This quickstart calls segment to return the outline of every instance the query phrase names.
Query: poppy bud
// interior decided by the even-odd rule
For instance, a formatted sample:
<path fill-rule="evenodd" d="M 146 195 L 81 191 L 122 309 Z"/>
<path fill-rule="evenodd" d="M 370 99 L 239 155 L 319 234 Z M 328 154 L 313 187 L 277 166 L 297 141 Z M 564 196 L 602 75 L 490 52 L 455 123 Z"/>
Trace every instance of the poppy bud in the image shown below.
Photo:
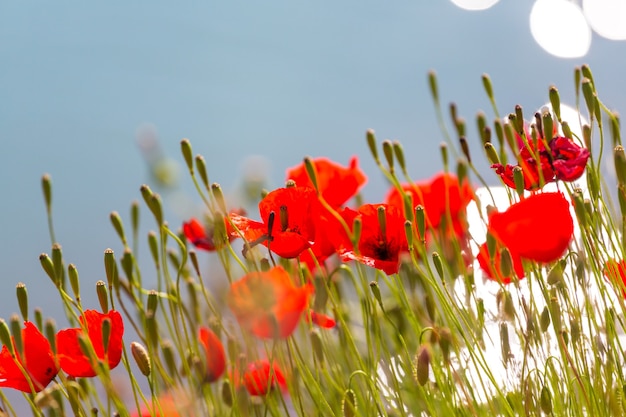
<path fill-rule="evenodd" d="M 552 401 L 551 394 L 548 388 L 544 385 L 541 390 L 540 397 L 540 405 L 541 409 L 545 414 L 550 415 L 552 414 Z"/>
<path fill-rule="evenodd" d="M 488 159 L 491 164 L 498 164 L 500 163 L 497 152 L 496 151 L 494 146 L 490 143 L 485 143 L 484 148 Z"/>
<path fill-rule="evenodd" d="M 546 281 L 551 285 L 556 285 L 562 282 L 563 278 L 563 267 L 562 262 L 557 262 L 552 269 L 548 273 Z"/>
<path fill-rule="evenodd" d="M 580 339 L 581 333 L 581 328 L 579 320 L 576 318 L 572 318 L 570 321 L 570 330 L 572 342 L 575 346 L 577 344 Z"/>
<path fill-rule="evenodd" d="M 414 214 L 413 212 L 414 208 L 413 201 L 413 197 L 411 193 L 405 193 L 403 196 L 404 211 L 405 217 L 407 220 L 412 222 L 414 219 Z"/>
<path fill-rule="evenodd" d="M 24 350 L 22 334 L 22 326 L 20 318 L 15 314 L 13 314 L 10 319 L 10 326 L 11 336 L 13 339 L 17 353 L 18 352 L 22 357 Z"/>
<path fill-rule="evenodd" d="M 517 192 L 519 196 L 523 196 L 525 188 L 525 182 L 522 168 L 519 166 L 515 166 L 513 169 L 513 177 L 515 185 L 516 191 Z"/>
<path fill-rule="evenodd" d="M 486 116 L 484 112 L 480 111 L 479 111 L 476 116 L 476 120 L 479 136 L 482 140 L 483 144 L 490 142 L 490 138 L 485 138 L 485 129 L 488 129 Z"/>
<path fill-rule="evenodd" d="M 519 151 L 514 129 L 514 124 L 510 121 L 504 124 L 504 134 L 507 144 L 509 148 L 512 152 L 517 152 Z M 500 155 L 502 156 L 505 154 L 503 150 Z M 511 116 L 515 117 L 513 114 L 509 114 L 509 119 Z"/>
<path fill-rule="evenodd" d="M 37 327 L 40 331 L 43 327 L 43 314 L 41 308 L 38 307 L 34 309 L 34 320 Z"/>
<path fill-rule="evenodd" d="M 560 304 L 555 295 L 550 298 L 549 305 L 550 315 L 555 329 L 558 333 L 562 328 L 562 316 L 561 311 Z"/>
<path fill-rule="evenodd" d="M 354 391 L 351 389 L 347 389 L 344 394 L 341 405 L 342 411 L 342 417 L 353 417 L 357 415 L 356 410 L 357 412 L 356 397 Z"/>
<path fill-rule="evenodd" d="M 500 270 L 503 277 L 510 277 L 514 271 L 512 258 L 510 252 L 507 248 L 503 248 L 500 253 Z"/>
<path fill-rule="evenodd" d="M 27 292 L 25 284 L 20 282 L 16 286 L 16 294 L 21 315 L 22 315 L 23 321 L 28 321 L 28 299 Z"/>
<path fill-rule="evenodd" d="M 439 252 L 433 252 L 432 255 L 433 262 L 436 269 L 441 280 L 442 279 L 443 281 L 444 276 L 443 263 L 441 257 L 438 253 Z"/>
<path fill-rule="evenodd" d="M 413 246 L 413 227 L 411 221 L 407 220 L 406 220 L 404 224 L 405 229 L 405 233 L 407 241 L 408 250 L 412 252 Z"/>
<path fill-rule="evenodd" d="M 138 200 L 134 200 L 131 204 L 131 225 L 133 233 L 133 236 L 136 236 L 138 232 L 139 226 L 139 218 L 140 208 Z"/>
<path fill-rule="evenodd" d="M 495 121 L 494 119 L 494 128 L 497 140 L 498 140 L 498 145 L 502 148 L 504 144 L 504 130 L 502 122 L 500 119 L 496 119 Z"/>
<path fill-rule="evenodd" d="M 384 310 L 380 289 L 377 282 L 375 281 L 371 281 L 369 285 L 372 293 L 374 297 L 377 301 L 381 309 L 381 310 L 385 311 Z"/>
<path fill-rule="evenodd" d="M 44 332 L 47 339 L 50 345 L 51 349 L 52 352 L 56 352 L 56 332 L 57 334 L 56 324 L 54 320 L 52 319 L 47 319 L 44 325 Z"/>
<path fill-rule="evenodd" d="M 393 144 L 392 142 L 395 157 L 402 171 L 406 173 L 406 167 L 403 149 L 401 143 L 398 141 L 393 141 Z"/>
<path fill-rule="evenodd" d="M 54 266 L 52 260 L 47 253 L 42 253 L 39 257 L 40 262 L 42 267 L 46 273 L 52 281 L 57 287 L 59 286 L 58 282 L 57 282 L 54 270 Z"/>
<path fill-rule="evenodd" d="M 4 319 L 0 319 L 0 340 L 4 346 L 6 346 L 9 350 L 12 355 L 15 355 L 14 348 L 13 344 L 12 343 L 10 330 L 8 325 Z"/>
<path fill-rule="evenodd" d="M 495 100 L 493 93 L 493 89 L 492 85 L 491 80 L 488 74 L 484 73 L 481 78 L 482 78 L 483 86 L 486 93 L 492 104 Z"/>
<path fill-rule="evenodd" d="M 622 146 L 616 146 L 614 149 L 614 162 L 615 170 L 619 185 L 623 185 L 626 184 L 626 157 L 624 149 Z"/>
<path fill-rule="evenodd" d="M 463 184 L 467 179 L 468 175 L 468 162 L 461 158 L 457 161 L 457 172 L 458 182 L 459 184 Z"/>
<path fill-rule="evenodd" d="M 79 277 L 77 269 L 74 264 L 68 264 L 68 275 L 70 286 L 72 289 L 75 298 L 78 303 L 80 303 L 80 292 Z"/>
<path fill-rule="evenodd" d="M 121 240 L 124 245 L 125 247 L 127 243 L 124 230 L 122 221 L 120 216 L 118 212 L 114 211 L 110 213 L 110 220 L 113 226 Z"/>
<path fill-rule="evenodd" d="M 386 237 L 386 212 L 385 207 L 381 205 L 377 207 L 378 222 L 380 227 L 382 237 L 383 237 L 384 240 Z"/>
<path fill-rule="evenodd" d="M 353 230 L 352 242 L 355 247 L 357 247 L 360 240 L 360 238 L 362 230 L 362 222 L 360 218 L 356 217 L 353 221 L 352 232 Z"/>
<path fill-rule="evenodd" d="M 451 119 L 453 123 L 456 123 L 457 117 L 458 119 L 457 107 L 456 103 L 452 102 L 449 105 L 449 110 Z"/>
<path fill-rule="evenodd" d="M 151 254 L 156 267 L 158 268 L 159 266 L 159 246 L 157 234 L 153 231 L 148 232 L 148 241 Z"/>
<path fill-rule="evenodd" d="M 578 99 L 579 88 L 582 75 L 581 73 L 582 71 L 580 67 L 575 67 L 574 70 L 574 76 L 575 86 L 577 98 Z"/>
<path fill-rule="evenodd" d="M 170 340 L 165 340 L 161 342 L 161 350 L 166 367 L 167 373 L 172 376 L 176 374 L 177 370 L 175 358 L 174 348 Z"/>
<path fill-rule="evenodd" d="M 562 121 L 561 124 L 561 128 L 565 137 L 571 139 L 573 138 L 573 135 L 568 122 L 566 121 Z"/>
<path fill-rule="evenodd" d="M 209 189 L 209 178 L 207 173 L 206 164 L 204 157 L 202 155 L 198 155 L 195 157 L 195 161 L 196 169 L 201 179 L 203 184 L 208 191 Z"/>
<path fill-rule="evenodd" d="M 421 239 L 422 243 L 426 242 L 425 241 L 425 215 L 424 208 L 421 204 L 416 207 L 415 208 L 415 214 L 416 224 L 420 239 Z"/>
<path fill-rule="evenodd" d="M 597 99 L 595 95 L 592 82 L 586 77 L 582 79 L 582 84 L 581 84 L 584 100 L 585 98 L 585 103 L 590 114 L 592 117 L 595 113 L 595 102 Z"/>
<path fill-rule="evenodd" d="M 303 161 L 307 174 L 313 185 L 313 187 L 319 194 L 319 189 L 318 187 L 316 171 L 314 163 L 311 159 L 310 157 L 305 157 Z"/>
<path fill-rule="evenodd" d="M 540 324 L 542 332 L 546 332 L 550 324 L 550 317 L 549 310 L 547 306 L 545 306 L 540 316 Z"/>
<path fill-rule="evenodd" d="M 134 257 L 132 251 L 128 246 L 124 250 L 120 263 L 128 281 L 128 282 L 132 284 L 134 280 L 134 271 L 133 271 L 135 260 L 134 262 Z"/>
<path fill-rule="evenodd" d="M 228 407 L 232 407 L 233 403 L 233 397 L 232 386 L 229 380 L 228 381 L 227 379 L 223 381 L 221 389 L 221 396 L 222 400 Z"/>
<path fill-rule="evenodd" d="M 218 183 L 214 183 L 210 186 L 218 206 L 221 211 L 222 215 L 223 214 L 227 213 L 226 205 L 224 196 L 221 187 Z"/>
<path fill-rule="evenodd" d="M 376 141 L 375 134 L 374 130 L 370 129 L 369 128 L 366 132 L 366 140 L 370 151 L 376 163 L 379 164 L 379 160 Z"/>
<path fill-rule="evenodd" d="M 552 109 L 554 112 L 556 116 L 558 121 L 561 122 L 560 103 L 560 99 L 558 89 L 554 86 L 550 86 L 549 91 L 549 97 Z"/>
<path fill-rule="evenodd" d="M 465 120 L 461 117 L 459 118 L 454 119 L 454 123 L 457 133 L 459 137 L 465 136 L 466 130 L 466 125 Z"/>
<path fill-rule="evenodd" d="M 431 357 L 430 351 L 428 345 L 424 343 L 419 347 L 417 355 L 416 360 L 415 376 L 418 383 L 423 386 L 428 382 L 429 378 L 430 367 Z"/>
<path fill-rule="evenodd" d="M 158 324 L 154 315 L 147 315 L 145 320 L 146 334 L 146 339 L 150 345 L 154 348 L 159 344 L 160 339 L 158 335 Z"/>
<path fill-rule="evenodd" d="M 102 345 L 104 350 L 105 356 L 107 353 L 111 334 L 111 328 L 112 324 L 110 319 L 105 317 L 102 321 L 101 325 L 102 339 Z"/>
<path fill-rule="evenodd" d="M 182 139 L 180 143 L 181 147 L 181 151 L 183 155 L 185 161 L 191 175 L 193 175 L 193 154 L 191 145 L 189 140 L 185 138 L 183 139 Z"/>
<path fill-rule="evenodd" d="M 118 280 L 118 274 L 117 267 L 113 250 L 108 247 L 104 252 L 104 259 L 105 271 L 109 288 L 117 288 Z"/>
<path fill-rule="evenodd" d="M 52 209 L 52 189 L 51 178 L 50 174 L 47 173 L 42 176 L 41 181 L 42 189 L 44 197 L 44 201 L 46 206 L 46 210 L 49 217 Z"/>
<path fill-rule="evenodd" d="M 620 123 L 619 113 L 613 112 L 611 113 L 610 114 L 611 129 L 611 133 L 613 140 L 613 144 L 614 146 L 619 145 L 621 144 Z"/>
<path fill-rule="evenodd" d="M 55 280 L 61 288 L 64 288 L 65 280 L 65 273 L 63 260 L 62 253 L 62 248 L 60 244 L 56 243 L 52 245 L 51 255 L 52 257 L 52 261 L 54 268 Z"/>
<path fill-rule="evenodd" d="M 392 173 L 394 172 L 394 168 L 393 147 L 391 141 L 385 139 L 382 143 L 383 152 L 390 171 Z"/>
<path fill-rule="evenodd" d="M 440 103 L 439 102 L 437 79 L 436 73 L 433 69 L 428 72 L 428 81 L 431 95 L 436 104 Z M 487 75 L 483 75 L 484 78 Z"/>
<path fill-rule="evenodd" d="M 552 117 L 549 111 L 545 110 L 541 115 L 544 134 L 543 135 L 544 140 L 549 143 L 551 139 L 552 141 L 553 135 L 553 127 L 554 125 Z"/>
<path fill-rule="evenodd" d="M 450 355 L 453 339 L 452 333 L 449 328 L 439 328 L 439 343 L 445 363 L 448 364 L 450 361 Z"/>
<path fill-rule="evenodd" d="M 441 143 L 440 146 L 440 150 L 443 163 L 444 171 L 447 172 L 449 164 L 447 163 L 449 162 L 448 155 L 448 147 L 446 143 Z"/>
<path fill-rule="evenodd" d="M 145 376 L 149 376 L 151 372 L 151 362 L 147 351 L 144 346 L 137 342 L 131 342 L 131 352 L 136 363 L 141 373 Z"/>
<path fill-rule="evenodd" d="M 321 365 L 324 361 L 323 344 L 319 332 L 315 329 L 311 329 L 310 336 L 312 347 L 313 352 L 318 361 L 319 361 Z"/>
<path fill-rule="evenodd" d="M 515 117 L 511 120 L 510 116 L 509 119 L 513 122 L 515 129 L 515 130 L 519 135 L 523 135 L 524 133 L 524 120 L 523 110 L 522 108 L 519 104 L 515 106 Z"/>
<path fill-rule="evenodd" d="M 585 146 L 587 149 L 591 149 L 591 132 L 592 134 L 591 128 L 588 124 L 584 124 L 582 127 L 582 131 L 583 139 Z"/>
<path fill-rule="evenodd" d="M 108 292 L 107 287 L 105 281 L 99 280 L 96 284 L 96 288 L 97 296 L 101 309 L 105 313 L 109 311 L 109 304 Z"/>
<path fill-rule="evenodd" d="M 506 364 L 508 362 L 512 355 L 511 353 L 508 326 L 506 322 L 501 322 L 499 326 L 500 331 L 501 347 L 501 351 L 503 360 Z"/>
<path fill-rule="evenodd" d="M 510 292 L 506 290 L 499 290 L 496 296 L 496 300 L 499 313 L 502 318 L 509 321 L 514 321 L 515 317 L 515 309 L 512 296 Z"/>

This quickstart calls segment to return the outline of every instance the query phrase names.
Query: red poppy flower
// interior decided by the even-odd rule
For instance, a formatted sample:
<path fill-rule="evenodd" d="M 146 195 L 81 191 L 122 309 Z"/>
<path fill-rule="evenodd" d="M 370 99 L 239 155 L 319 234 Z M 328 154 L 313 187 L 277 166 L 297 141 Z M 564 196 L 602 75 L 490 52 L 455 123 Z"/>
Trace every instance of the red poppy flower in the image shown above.
<path fill-rule="evenodd" d="M 488 228 L 490 233 L 513 253 L 522 258 L 545 263 L 553 262 L 561 257 L 566 250 L 573 236 L 573 220 L 570 213 L 570 205 L 561 192 L 557 193 L 545 193 L 532 195 L 521 201 L 512 205 L 504 212 L 490 214 Z"/>
<path fill-rule="evenodd" d="M 250 272 L 238 281 L 232 284 L 227 299 L 228 305 L 242 327 L 250 331 L 258 337 L 265 338 L 286 338 L 293 332 L 308 304 L 309 298 L 313 291 L 312 285 L 308 284 L 301 287 L 296 287 L 293 282 L 289 273 L 279 266 L 273 268 L 266 272 Z"/>
<path fill-rule="evenodd" d="M 317 196 L 314 190 L 309 187 L 295 187 L 279 188 L 271 192 L 258 204 L 262 222 L 258 222 L 235 214 L 230 215 L 231 220 L 249 242 L 262 243 L 275 253 L 284 258 L 295 258 L 311 246 L 315 236 L 315 220 L 319 212 Z"/>
<path fill-rule="evenodd" d="M 87 329 L 87 335 L 92 345 L 97 358 L 108 363 L 109 369 L 113 369 L 119 364 L 122 354 L 122 340 L 124 329 L 122 318 L 119 312 L 112 310 L 105 314 L 92 310 L 85 310 L 83 316 L 80 316 L 81 328 L 74 328 L 58 331 L 56 338 L 57 352 L 61 368 L 69 375 L 75 377 L 92 377 L 97 374 L 89 357 L 82 350 L 79 343 L 79 336 L 84 334 L 83 326 Z M 104 344 L 102 330 L 104 320 L 110 321 L 110 333 L 106 350 Z"/>
<path fill-rule="evenodd" d="M 150 409 L 143 407 L 139 413 L 135 412 L 131 413 L 131 417 L 179 417 L 184 414 L 187 417 L 191 417 L 197 415 L 193 413 L 190 405 L 189 400 L 184 393 L 176 392 L 176 396 L 170 393 L 160 396 L 158 400 L 158 406 L 153 414 Z"/>
<path fill-rule="evenodd" d="M 493 265 L 490 261 L 486 242 L 480 248 L 477 259 L 481 268 L 485 273 L 486 277 L 494 281 L 504 283 L 502 284 L 507 284 L 511 282 L 513 277 L 510 275 L 505 276 L 501 269 L 501 249 L 500 245 L 496 244 L 496 252 L 494 255 Z M 512 253 L 510 253 L 511 258 L 513 263 L 513 267 L 511 272 L 515 272 L 517 279 L 521 279 L 525 277 L 525 270 L 524 272 L 522 261 L 520 257 Z"/>
<path fill-rule="evenodd" d="M 455 174 L 441 173 L 436 175 L 428 181 L 402 185 L 404 192 L 411 195 L 414 208 L 422 204 L 426 217 L 426 226 L 433 229 L 440 228 L 447 223 L 449 214 L 453 227 L 443 227 L 443 231 L 453 230 L 458 237 L 465 236 L 468 227 L 465 215 L 466 208 L 474 198 L 472 188 L 467 180 L 461 184 Z M 394 186 L 388 194 L 386 198 L 387 203 L 393 205 L 404 212 L 403 196 Z"/>
<path fill-rule="evenodd" d="M 331 317 L 322 313 L 318 313 L 312 310 L 309 310 L 308 314 L 306 314 L 305 318 L 307 322 L 310 322 L 322 328 L 329 329 L 336 327 L 336 321 Z"/>
<path fill-rule="evenodd" d="M 542 140 L 538 140 L 536 148 L 531 140 L 527 145 L 522 144 L 519 151 L 518 161 L 524 177 L 524 189 L 529 190 L 535 190 L 541 188 L 541 178 L 545 184 L 559 180 L 566 181 L 574 181 L 582 176 L 590 154 L 588 150 L 576 144 L 573 140 L 563 137 L 554 137 L 548 144 L 550 149 L 546 149 Z M 491 166 L 507 186 L 515 188 L 513 173 L 514 165 L 495 164 Z"/>
<path fill-rule="evenodd" d="M 320 158 L 312 159 L 316 172 L 316 179 L 319 191 L 322 196 L 328 204 L 334 208 L 339 208 L 355 195 L 362 186 L 367 182 L 367 178 L 358 166 L 358 158 L 355 156 L 351 159 L 348 167 L 344 167 L 326 158 Z M 313 183 L 309 177 L 304 163 L 287 170 L 287 180 L 293 180 L 299 186 L 313 187 Z"/>
<path fill-rule="evenodd" d="M 223 345 L 215 333 L 210 329 L 206 327 L 200 327 L 199 332 L 199 340 L 205 350 L 207 367 L 206 380 L 208 382 L 213 382 L 219 379 L 223 374 L 226 368 L 226 357 Z"/>
<path fill-rule="evenodd" d="M 216 245 L 214 239 L 214 228 L 205 228 L 205 225 L 195 218 L 191 218 L 188 222 L 183 222 L 183 231 L 186 238 L 189 242 L 193 244 L 196 248 L 208 251 L 216 251 Z"/>
<path fill-rule="evenodd" d="M 243 384 L 250 395 L 255 396 L 261 396 L 266 395 L 273 389 L 277 387 L 284 391 L 287 388 L 286 379 L 276 362 L 269 363 L 267 360 L 259 360 L 249 364 L 243 375 Z"/>
<path fill-rule="evenodd" d="M 612 284 L 616 286 L 617 289 L 619 289 L 623 297 L 626 299 L 626 260 L 620 260 L 610 259 L 605 265 L 604 274 Z"/>
<path fill-rule="evenodd" d="M 367 204 L 362 206 L 356 211 L 346 208 L 340 213 L 348 225 L 352 226 L 354 219 L 358 217 L 361 221 L 362 228 L 357 251 L 354 249 L 348 237 L 343 230 L 334 231 L 334 240 L 337 245 L 337 250 L 343 261 L 354 260 L 383 271 L 388 274 L 398 273 L 400 262 L 400 254 L 409 250 L 404 227 L 405 218 L 401 211 L 394 206 L 387 204 Z M 378 212 L 379 208 L 384 211 L 385 225 L 381 227 Z"/>
<path fill-rule="evenodd" d="M 32 392 L 29 380 L 32 384 L 34 391 L 38 392 L 44 389 L 58 373 L 58 366 L 48 340 L 41 333 L 33 323 L 26 321 L 24 329 L 22 329 L 23 355 L 18 351 L 13 342 L 13 349 L 16 353 L 17 360 L 28 374 L 28 378 L 23 374 L 13 358 L 7 346 L 4 346 L 0 352 L 0 387 L 9 387 L 28 393 Z"/>

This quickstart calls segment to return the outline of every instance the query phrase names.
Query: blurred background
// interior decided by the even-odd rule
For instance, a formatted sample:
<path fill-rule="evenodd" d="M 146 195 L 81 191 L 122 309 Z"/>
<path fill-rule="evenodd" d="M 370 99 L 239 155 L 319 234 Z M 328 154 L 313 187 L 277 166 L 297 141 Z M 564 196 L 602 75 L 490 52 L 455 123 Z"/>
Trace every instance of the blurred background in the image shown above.
<path fill-rule="evenodd" d="M 0 2 L 0 272 L 0 317 L 6 318 L 18 310 L 13 285 L 26 282 L 33 306 L 43 306 L 45 315 L 60 317 L 61 304 L 38 260 L 39 253 L 51 251 L 39 178 L 45 173 L 52 175 L 55 228 L 66 262 L 77 264 L 87 308 L 97 308 L 94 282 L 104 278 L 103 251 L 110 246 L 121 256 L 122 246 L 109 223 L 109 212 L 119 210 L 128 229 L 130 203 L 141 198 L 139 187 L 145 182 L 165 197 L 168 220 L 175 230 L 187 216 L 201 213 L 201 203 L 186 172 L 179 148 L 180 139 L 189 137 L 195 152 L 205 156 L 211 182 L 219 182 L 234 202 L 246 175 L 271 189 L 282 185 L 286 168 L 299 164 L 304 156 L 325 156 L 344 164 L 356 153 L 370 179 L 363 192 L 367 202 L 381 201 L 388 187 L 377 171 L 365 144 L 365 130 L 374 128 L 379 139 L 401 140 L 413 179 L 428 178 L 441 169 L 439 145 L 444 139 L 437 122 L 427 84 L 427 71 L 437 71 L 443 106 L 454 100 L 468 123 L 468 139 L 485 179 L 496 185 L 499 181 L 483 160 L 474 118 L 479 109 L 494 117 L 480 80 L 483 73 L 491 75 L 500 112 L 507 115 L 519 103 L 529 116 L 548 101 L 548 86 L 557 85 L 563 103 L 574 106 L 574 67 L 589 63 L 601 98 L 610 108 L 626 111 L 626 25 L 626 1 L 595 0 L 481 1 L 445 0 L 425 2 L 352 0 L 303 2 L 230 0 L 226 2 L 184 2 L 174 6 L 162 1 L 129 3 L 31 2 Z M 155 224 L 142 202 L 141 258 L 146 282 L 153 280 L 144 236 Z"/>

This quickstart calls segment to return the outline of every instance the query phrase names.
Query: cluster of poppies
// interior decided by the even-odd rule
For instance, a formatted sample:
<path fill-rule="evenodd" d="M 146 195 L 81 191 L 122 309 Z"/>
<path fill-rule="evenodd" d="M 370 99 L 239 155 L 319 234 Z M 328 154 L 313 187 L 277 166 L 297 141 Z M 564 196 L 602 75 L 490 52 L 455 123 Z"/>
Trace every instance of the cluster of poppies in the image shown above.
<path fill-rule="evenodd" d="M 81 327 L 62 330 L 57 333 L 55 342 L 56 352 L 51 348 L 50 342 L 32 322 L 26 321 L 21 332 L 21 344 L 13 339 L 11 347 L 5 345 L 0 352 L 0 387 L 9 387 L 25 392 L 38 392 L 45 388 L 57 375 L 61 368 L 69 377 L 95 377 L 97 372 L 93 358 L 107 364 L 109 369 L 113 369 L 119 364 L 122 354 L 122 340 L 124 327 L 121 315 L 115 309 L 103 314 L 94 310 L 85 310 L 80 318 Z M 93 355 L 86 353 L 81 344 L 93 350 Z M 86 344 L 86 338 L 91 342 Z"/>

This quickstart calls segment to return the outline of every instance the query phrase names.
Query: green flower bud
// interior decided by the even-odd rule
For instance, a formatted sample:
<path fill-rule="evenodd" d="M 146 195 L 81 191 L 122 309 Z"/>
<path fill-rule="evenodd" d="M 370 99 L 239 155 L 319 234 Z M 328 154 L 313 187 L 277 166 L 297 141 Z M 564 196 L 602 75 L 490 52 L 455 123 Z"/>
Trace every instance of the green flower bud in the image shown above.
<path fill-rule="evenodd" d="M 149 376 L 151 372 L 151 363 L 150 358 L 146 349 L 144 346 L 137 342 L 131 342 L 131 352 L 134 359 L 141 373 L 145 376 Z"/>

